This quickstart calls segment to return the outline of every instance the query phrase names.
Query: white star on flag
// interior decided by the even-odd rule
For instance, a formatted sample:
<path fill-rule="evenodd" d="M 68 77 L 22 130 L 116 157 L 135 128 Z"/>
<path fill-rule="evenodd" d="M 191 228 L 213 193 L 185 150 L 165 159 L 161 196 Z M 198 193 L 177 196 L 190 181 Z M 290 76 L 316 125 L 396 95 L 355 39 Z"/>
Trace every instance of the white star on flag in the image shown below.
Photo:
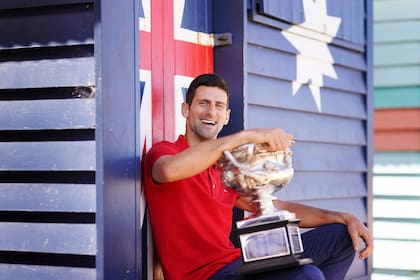
<path fill-rule="evenodd" d="M 327 44 L 331 42 L 333 37 L 336 35 L 341 22 L 340 18 L 327 15 L 326 0 L 302 0 L 304 9 L 305 21 L 298 25 L 294 25 L 290 28 L 281 32 L 298 51 L 296 71 L 296 81 L 293 82 L 292 87 L 293 96 L 295 95 L 302 85 L 308 84 L 318 110 L 320 113 L 322 108 L 321 102 L 320 89 L 323 85 L 323 74 L 337 80 L 337 76 L 333 66 L 334 61 L 328 48 Z M 315 39 L 314 32 L 307 32 L 307 29 L 316 30 L 318 34 Z M 310 39 L 301 35 L 308 33 L 312 35 Z"/>

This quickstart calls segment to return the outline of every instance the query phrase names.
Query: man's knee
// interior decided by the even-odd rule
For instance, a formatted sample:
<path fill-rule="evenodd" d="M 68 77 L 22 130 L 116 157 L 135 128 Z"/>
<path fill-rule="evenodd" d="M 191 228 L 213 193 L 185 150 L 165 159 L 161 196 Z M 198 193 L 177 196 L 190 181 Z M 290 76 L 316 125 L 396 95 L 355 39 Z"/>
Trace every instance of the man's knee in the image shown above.
<path fill-rule="evenodd" d="M 341 224 L 329 224 L 331 225 L 326 225 L 322 227 L 323 234 L 322 234 L 326 239 L 331 241 L 331 243 L 337 243 L 343 245 L 352 247 L 352 241 L 350 236 L 345 225 Z"/>
<path fill-rule="evenodd" d="M 331 242 L 330 255 L 329 260 L 326 260 L 326 263 L 341 263 L 345 267 L 349 267 L 354 259 L 355 253 L 354 247 L 350 236 L 345 225 L 339 224 L 333 224 L 329 226 L 329 230 L 328 237 Z"/>
<path fill-rule="evenodd" d="M 346 226 L 342 224 L 332 224 L 331 227 L 333 227 L 332 235 L 335 235 L 337 239 L 337 242 L 342 245 L 346 248 L 353 248 L 352 240 L 349 234 Z"/>

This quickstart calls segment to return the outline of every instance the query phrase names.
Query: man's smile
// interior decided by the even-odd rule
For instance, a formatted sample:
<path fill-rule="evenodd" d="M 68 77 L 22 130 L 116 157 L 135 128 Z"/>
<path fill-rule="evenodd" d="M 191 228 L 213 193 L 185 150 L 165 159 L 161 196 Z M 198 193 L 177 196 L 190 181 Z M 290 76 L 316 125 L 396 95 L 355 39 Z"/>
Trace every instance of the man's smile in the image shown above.
<path fill-rule="evenodd" d="M 213 126 L 217 124 L 217 122 L 216 121 L 208 120 L 201 120 L 202 123 L 208 125 L 212 125 Z"/>

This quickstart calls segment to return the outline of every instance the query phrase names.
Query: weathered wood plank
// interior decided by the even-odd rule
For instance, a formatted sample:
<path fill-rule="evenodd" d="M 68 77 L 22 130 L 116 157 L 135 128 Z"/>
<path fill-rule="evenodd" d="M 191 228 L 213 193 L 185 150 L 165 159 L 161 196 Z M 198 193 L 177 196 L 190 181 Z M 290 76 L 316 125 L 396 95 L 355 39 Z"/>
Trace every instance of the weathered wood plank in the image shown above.
<path fill-rule="evenodd" d="M 304 84 L 310 82 L 306 80 L 297 80 L 297 71 L 296 56 L 292 54 L 269 49 L 261 48 L 250 45 L 247 50 L 248 54 L 247 69 L 249 73 L 264 76 L 291 81 L 296 81 Z M 343 90 L 356 93 L 365 93 L 366 89 L 364 77 L 364 72 L 358 71 L 338 65 L 330 65 L 330 61 L 318 62 L 318 67 L 323 67 L 323 63 L 327 67 L 333 67 L 337 77 L 337 79 L 326 76 L 323 76 L 323 85 L 319 84 L 315 84 L 318 86 L 328 87 L 340 90 Z M 312 58 L 300 56 L 300 59 L 307 60 L 312 65 L 313 63 Z"/>
<path fill-rule="evenodd" d="M 67 224 L 45 223 L 30 223 L 8 222 L 0 222 L 0 250 L 5 251 L 32 252 L 69 254 L 90 255 L 95 255 L 97 247 L 96 240 L 96 228 L 95 224 Z"/>
<path fill-rule="evenodd" d="M 0 183 L 0 211 L 35 211 L 48 212 L 52 211 L 71 212 L 75 212 L 96 213 L 96 186 L 91 184 L 30 184 L 18 183 L 14 184 L 10 183 Z"/>
<path fill-rule="evenodd" d="M 394 221 L 377 221 L 377 220 L 373 222 L 373 230 L 374 238 L 378 239 L 401 240 L 405 240 L 420 241 L 420 217 L 418 223 L 412 223 L 401 221 L 400 222 Z"/>
<path fill-rule="evenodd" d="M 420 84 L 420 65 L 405 65 L 401 66 L 396 66 L 380 68 L 375 68 L 374 83 L 376 87 L 412 86 L 416 86 Z"/>
<path fill-rule="evenodd" d="M 3 0 L 1 1 L 0 2 L 0 9 L 5 9 L 26 8 L 33 7 L 50 6 L 56 6 L 57 4 L 57 0 L 23 0 L 19 1 L 11 0 Z M 60 0 L 59 3 L 60 5 L 73 4 L 85 3 L 88 1 L 84 0 Z"/>
<path fill-rule="evenodd" d="M 373 175 L 373 195 L 390 196 L 403 196 L 420 197 L 420 176 L 394 175 Z"/>
<path fill-rule="evenodd" d="M 24 130 L 53 129 L 91 129 L 95 128 L 95 99 L 59 99 L 57 100 L 38 100 L 16 101 L 0 102 L 0 130 Z"/>
<path fill-rule="evenodd" d="M 325 209 L 336 211 L 351 213 L 363 222 L 367 223 L 367 213 L 366 209 L 365 198 L 350 198 L 346 199 L 314 200 L 305 200 L 300 202 L 307 205 L 318 207 Z"/>
<path fill-rule="evenodd" d="M 285 36 L 281 34 L 279 30 L 275 29 L 267 28 L 263 25 L 250 22 L 247 26 L 247 40 L 250 45 L 278 50 L 296 55 L 299 54 L 298 50 L 287 40 Z M 335 64 L 362 71 L 366 71 L 366 64 L 364 58 L 363 53 L 350 50 L 333 45 L 327 45 Z M 316 48 L 307 50 L 311 51 L 311 55 L 316 58 L 320 56 L 319 52 Z M 306 40 L 308 44 L 315 42 L 307 38 L 301 38 L 301 40 Z"/>
<path fill-rule="evenodd" d="M 5 62 L 1 64 L 0 71 L 0 75 L 2 78 L 0 81 L 0 89 L 31 88 L 65 86 L 71 87 L 82 86 L 91 86 L 95 84 L 95 66 L 94 57 L 84 57 L 80 58 L 56 59 L 37 60 L 27 61 Z M 24 79 L 21 77 L 27 77 Z"/>
<path fill-rule="evenodd" d="M 416 86 L 407 87 L 403 86 L 403 87 L 378 88 L 375 88 L 374 93 L 374 106 L 376 109 L 389 108 L 405 108 L 420 107 L 420 87 Z"/>
<path fill-rule="evenodd" d="M 403 109 L 399 108 L 395 108 L 393 109 L 387 109 L 375 110 L 374 117 L 374 123 L 375 131 L 382 131 L 389 130 L 393 131 L 404 130 L 420 130 L 420 108 L 407 108 Z"/>
<path fill-rule="evenodd" d="M 274 18 L 277 20 L 282 21 L 291 22 L 295 24 L 304 24 L 305 28 L 307 28 L 323 34 L 327 34 L 331 36 L 336 36 L 345 40 L 360 43 L 364 41 L 364 37 L 363 20 L 354 19 L 354 15 L 364 15 L 364 6 L 362 0 L 355 0 L 347 2 L 343 2 L 331 1 L 327 2 L 328 10 L 328 15 L 332 17 L 337 17 L 341 19 L 341 25 L 339 31 L 335 34 L 323 25 L 316 22 L 305 23 L 305 18 L 304 7 L 301 3 L 291 0 L 287 1 L 267 0 L 263 0 L 261 7 L 261 14 Z M 354 22 L 358 23 L 356 26 Z"/>
<path fill-rule="evenodd" d="M 375 151 L 411 151 L 415 152 L 420 150 L 420 130 L 410 130 L 406 129 L 404 130 L 400 130 L 396 131 L 386 130 L 387 131 L 381 130 L 375 131 L 375 135 L 374 144 Z"/>
<path fill-rule="evenodd" d="M 342 172 L 367 172 L 365 153 L 365 148 L 361 146 L 327 144 L 298 142 L 293 149 L 293 157 L 294 167 L 296 170 L 315 171 Z"/>
<path fill-rule="evenodd" d="M 303 22 L 304 20 L 303 6 L 301 2 L 298 2 L 289 0 L 283 1 L 264 0 L 260 2 L 260 13 L 273 17 L 277 19 L 286 21 L 290 22 L 299 23 Z"/>
<path fill-rule="evenodd" d="M 381 22 L 375 23 L 373 27 L 374 39 L 374 44 L 381 43 L 396 43 L 404 41 L 408 41 L 415 42 L 420 38 L 420 21 L 416 20 L 417 21 L 411 20 L 413 21 L 391 22 Z"/>
<path fill-rule="evenodd" d="M 365 177 L 364 173 L 350 172 L 302 172 L 296 171 L 290 183 L 286 187 L 276 192 L 277 197 L 282 200 L 298 200 L 321 199 L 326 199 L 364 197 L 368 194 L 365 185 Z"/>
<path fill-rule="evenodd" d="M 13 171 L 36 170 L 40 171 L 45 170 L 51 171 L 70 170 L 86 170 L 94 171 L 96 167 L 96 150 L 95 141 L 60 141 L 56 142 L 0 142 L 0 170 Z"/>
<path fill-rule="evenodd" d="M 380 269 L 389 269 L 417 271 L 419 270 L 419 261 L 418 252 L 420 252 L 420 242 L 412 241 L 379 240 L 375 240 L 375 258 L 373 258 L 373 267 Z"/>
<path fill-rule="evenodd" d="M 418 219 L 419 217 L 418 215 L 420 207 L 420 200 L 404 199 L 400 199 L 398 200 L 394 199 L 378 198 L 373 199 L 373 216 L 376 218 L 385 218 L 414 219 Z"/>
<path fill-rule="evenodd" d="M 374 67 L 381 67 L 392 66 L 407 65 L 420 64 L 420 40 L 417 42 L 402 42 L 390 44 L 379 44 L 375 45 L 374 60 Z M 391 54 L 399 54 L 397 55 L 389 55 Z"/>
<path fill-rule="evenodd" d="M 297 93 L 293 95 L 292 83 L 281 79 L 275 79 L 267 77 L 253 75 L 248 75 L 247 94 L 247 101 L 249 104 L 258 105 L 310 112 L 318 113 L 318 109 L 309 87 L 306 85 L 302 86 Z M 347 92 L 340 91 L 328 88 L 320 88 L 321 100 L 322 113 L 332 116 L 339 116 L 357 119 L 365 119 L 367 115 L 365 104 L 366 95 L 362 94 L 354 94 Z"/>
<path fill-rule="evenodd" d="M 96 279 L 96 270 L 93 268 L 65 267 L 61 266 L 51 266 L 31 265 L 9 264 L 0 264 L 0 274 L 3 279 L 10 279 L 33 280 L 54 280 L 58 279 L 65 280 L 72 280 L 77 279 L 92 280 Z"/>
<path fill-rule="evenodd" d="M 386 21 L 406 20 L 415 19 L 420 19 L 419 13 L 420 9 L 420 2 L 417 0 L 389 0 L 385 1 L 373 1 L 374 18 L 375 22 Z"/>
<path fill-rule="evenodd" d="M 416 152 L 397 152 L 394 151 L 390 152 L 376 152 L 374 155 L 374 175 L 387 174 L 420 174 L 420 153 Z"/>
<path fill-rule="evenodd" d="M 265 127 L 279 127 L 293 134 L 298 141 L 313 141 L 331 143 L 341 144 L 362 145 L 366 145 L 365 128 L 362 120 L 347 118 L 343 118 L 320 114 L 311 114 L 295 111 L 287 111 L 275 108 L 249 105 L 247 109 L 248 113 L 248 128 Z M 296 125 L 298 122 L 299 126 Z"/>
<path fill-rule="evenodd" d="M 93 44 L 93 36 L 94 16 L 92 4 L 68 5 L 64 5 L 73 2 L 77 3 L 79 1 L 61 1 L 54 6 L 45 7 L 41 7 L 35 4 L 37 9 L 28 9 L 16 11 L 11 9 L 9 12 L 4 12 L 7 16 L 0 17 L 0 34 L 2 34 L 0 41 L 0 49 L 9 49 L 26 47 L 55 46 L 63 46 L 83 44 Z M 15 7 L 29 7 L 29 5 L 19 0 L 20 4 L 14 4 Z M 12 4 L 6 5 L 3 0 L 1 7 L 12 6 Z M 48 1 L 44 1 L 44 4 L 49 5 Z M 36 3 L 41 1 L 32 1 Z"/>

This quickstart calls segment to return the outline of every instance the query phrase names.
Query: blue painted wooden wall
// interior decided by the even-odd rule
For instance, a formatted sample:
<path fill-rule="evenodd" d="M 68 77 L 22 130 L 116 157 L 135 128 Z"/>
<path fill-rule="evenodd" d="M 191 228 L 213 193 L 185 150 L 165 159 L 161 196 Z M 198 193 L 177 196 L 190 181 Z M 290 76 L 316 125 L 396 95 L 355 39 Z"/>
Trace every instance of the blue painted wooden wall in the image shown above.
<path fill-rule="evenodd" d="M 134 27 L 138 18 L 135 1 L 125 1 L 116 8 L 115 1 L 47 0 L 14 1 L 5 0 L 0 3 L 0 232 L 0 279 L 141 279 L 141 235 L 137 235 L 139 162 L 137 142 L 139 101 L 138 58 L 138 30 Z M 122 51 L 118 58 L 113 54 Z M 119 42 L 127 43 L 122 47 Z"/>
<path fill-rule="evenodd" d="M 269 127 L 280 127 L 292 133 L 296 140 L 293 150 L 295 176 L 286 188 L 277 192 L 279 199 L 293 200 L 319 207 L 353 213 L 368 225 L 372 224 L 371 213 L 372 107 L 371 1 L 301 1 L 249 0 L 243 5 L 236 3 L 230 5 L 223 1 L 216 1 L 215 18 L 216 32 L 228 31 L 233 33 L 233 46 L 215 48 L 215 71 L 225 75 L 234 90 L 233 94 L 236 99 L 232 113 L 236 120 L 235 127 L 228 132 L 244 128 Z M 355 259 L 347 279 L 369 279 L 371 270 L 371 260 L 363 261 Z"/>
<path fill-rule="evenodd" d="M 137 26 L 136 7 L 127 2 L 107 0 L 93 2 L 77 0 L 64 0 L 59 3 L 51 0 L 23 1 L 3 0 L 0 4 L 0 166 L 0 274 L 7 279 L 23 278 L 64 279 L 140 278 L 139 212 L 138 174 L 139 152 L 136 136 L 138 132 L 138 58 L 133 50 L 139 42 L 129 29 Z M 214 70 L 226 78 L 232 90 L 232 122 L 224 134 L 244 128 L 279 126 L 294 134 L 297 142 L 293 148 L 296 174 L 290 185 L 278 193 L 279 198 L 295 200 L 326 208 L 352 212 L 370 225 L 371 135 L 372 118 L 370 36 L 371 0 L 326 1 L 324 18 L 333 21 L 325 25 L 306 21 L 304 2 L 292 0 L 286 1 L 265 0 L 231 1 L 215 0 L 208 7 L 215 17 L 201 28 L 215 33 L 232 32 L 233 45 L 214 48 Z M 355 261 L 348 279 L 368 279 L 371 266 L 369 262 Z M 298 24 L 305 24 L 299 29 L 290 29 Z M 327 15 L 341 20 L 339 24 Z"/>
<path fill-rule="evenodd" d="M 59 276 L 63 279 L 95 279 L 95 258 L 97 247 L 95 219 L 96 205 L 95 176 L 96 165 L 95 148 L 95 105 L 94 10 L 93 3 L 78 1 L 61 1 L 59 6 L 51 1 L 2 1 L 0 13 L 0 59 L 0 164 L 0 274 L 2 279 L 52 279 Z"/>
<path fill-rule="evenodd" d="M 418 254 L 420 246 L 420 93 L 420 2 L 413 0 L 392 0 L 388 1 L 374 0 L 374 67 L 375 77 L 374 81 L 375 91 L 375 144 L 373 190 L 374 199 L 373 204 L 373 229 L 375 250 L 373 256 L 373 269 L 378 280 L 387 277 L 403 277 L 407 279 L 418 279 L 420 274 L 420 265 Z M 394 120 L 397 126 L 388 120 Z M 410 116 L 405 112 L 413 112 Z"/>

